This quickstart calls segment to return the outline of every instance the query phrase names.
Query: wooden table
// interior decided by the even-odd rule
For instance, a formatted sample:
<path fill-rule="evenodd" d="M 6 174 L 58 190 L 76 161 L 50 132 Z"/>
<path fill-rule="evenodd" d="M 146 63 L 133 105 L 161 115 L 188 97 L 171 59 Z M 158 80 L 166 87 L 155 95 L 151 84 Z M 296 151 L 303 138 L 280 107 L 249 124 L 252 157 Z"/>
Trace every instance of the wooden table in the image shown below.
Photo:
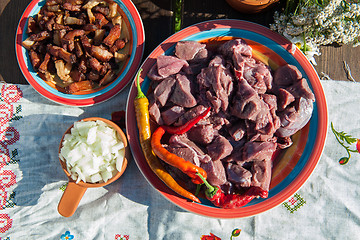
<path fill-rule="evenodd" d="M 0 0 L 0 80 L 10 83 L 28 84 L 27 83 L 20 71 L 16 61 L 14 40 L 17 25 L 22 13 L 31 0 Z M 268 27 L 273 20 L 273 11 L 281 9 L 281 4 L 268 11 L 257 14 L 243 14 L 238 12 L 233 9 L 223 0 L 184 0 L 182 28 L 205 20 L 225 18 L 232 19 L 238 19 L 251 21 Z M 140 13 L 143 20 L 145 30 L 146 38 L 144 58 L 160 43 L 172 34 L 173 17 L 174 0 L 133 0 Z M 329 46 L 325 46 L 320 48 L 322 55 L 316 58 L 317 64 L 316 69 L 320 76 L 322 72 L 337 80 L 348 80 L 344 68 L 344 60 L 349 65 L 352 75 L 356 81 L 360 81 L 360 69 L 358 66 L 360 52 L 360 48 L 354 48 L 351 46 L 343 46 L 339 47 Z"/>

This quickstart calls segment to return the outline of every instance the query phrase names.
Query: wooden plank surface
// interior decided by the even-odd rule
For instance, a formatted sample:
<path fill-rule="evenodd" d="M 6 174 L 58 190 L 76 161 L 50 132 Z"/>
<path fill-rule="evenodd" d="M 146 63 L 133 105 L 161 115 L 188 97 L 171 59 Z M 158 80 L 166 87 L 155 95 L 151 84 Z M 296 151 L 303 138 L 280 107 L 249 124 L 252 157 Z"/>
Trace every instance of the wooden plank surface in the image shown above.
<path fill-rule="evenodd" d="M 10 83 L 28 84 L 21 73 L 16 61 L 14 46 L 16 28 L 22 13 L 30 1 L 28 0 L 0 0 L 0 79 Z M 184 0 L 183 17 L 182 28 L 202 21 L 222 18 L 248 20 L 268 27 L 272 21 L 273 11 L 281 9 L 281 3 L 272 9 L 262 13 L 256 14 L 246 14 L 240 13 L 231 8 L 224 0 Z M 145 46 L 144 59 L 155 47 L 172 34 L 172 14 L 173 0 L 133 0 L 143 20 L 146 39 Z M 323 72 L 333 79 L 340 80 L 348 80 L 343 67 L 343 62 L 346 61 L 351 70 L 353 78 L 360 81 L 360 73 L 359 62 L 360 48 L 354 48 L 351 46 L 343 46 L 339 47 L 329 46 L 321 47 L 322 55 L 315 58 L 318 64 L 315 68 L 319 74 Z"/>

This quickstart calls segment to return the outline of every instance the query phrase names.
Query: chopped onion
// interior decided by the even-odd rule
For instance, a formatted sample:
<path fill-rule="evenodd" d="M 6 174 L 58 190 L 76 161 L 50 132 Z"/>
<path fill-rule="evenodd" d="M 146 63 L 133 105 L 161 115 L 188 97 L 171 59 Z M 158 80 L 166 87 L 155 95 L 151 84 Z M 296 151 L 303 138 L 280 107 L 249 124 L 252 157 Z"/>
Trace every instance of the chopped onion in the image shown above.
<path fill-rule="evenodd" d="M 67 170 L 70 174 L 72 179 L 78 183 L 80 181 L 95 183 L 107 182 L 111 178 L 122 168 L 125 152 L 124 144 L 117 132 L 103 121 L 98 120 L 96 121 L 83 121 L 75 122 L 70 134 L 64 135 L 62 146 L 59 155 L 60 159 L 66 163 Z"/>

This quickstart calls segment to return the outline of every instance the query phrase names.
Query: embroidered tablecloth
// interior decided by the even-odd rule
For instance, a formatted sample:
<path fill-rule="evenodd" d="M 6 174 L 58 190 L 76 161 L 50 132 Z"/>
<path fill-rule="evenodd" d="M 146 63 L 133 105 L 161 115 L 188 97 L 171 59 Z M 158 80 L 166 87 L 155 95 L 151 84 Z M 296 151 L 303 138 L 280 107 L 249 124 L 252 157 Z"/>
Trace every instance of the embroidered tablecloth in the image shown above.
<path fill-rule="evenodd" d="M 347 156 L 346 150 L 338 143 L 329 126 L 325 148 L 322 156 L 312 175 L 299 191 L 282 204 L 268 211 L 253 217 L 234 219 L 220 219 L 208 218 L 184 211 L 165 199 L 150 186 L 138 169 L 133 159 L 121 179 L 105 187 L 87 190 L 74 215 L 69 218 L 62 217 L 57 211 L 57 206 L 68 181 L 58 161 L 58 145 L 63 132 L 74 122 L 83 118 L 96 116 L 114 120 L 123 125 L 123 118 L 129 86 L 122 92 L 106 102 L 87 108 L 63 106 L 52 102 L 39 95 L 30 85 L 20 85 L 0 84 L 1 97 L 0 102 L 0 240 L 45 239 L 103 239 L 107 240 L 162 239 L 177 240 L 202 239 L 206 240 L 223 239 L 357 239 L 360 231 L 360 207 L 359 200 L 360 166 L 358 153 L 353 153 L 348 163 L 344 165 L 339 164 L 339 159 Z M 354 137 L 360 137 L 360 124 L 359 83 L 326 80 L 322 81 L 328 105 L 329 121 L 333 122 L 334 128 Z"/>

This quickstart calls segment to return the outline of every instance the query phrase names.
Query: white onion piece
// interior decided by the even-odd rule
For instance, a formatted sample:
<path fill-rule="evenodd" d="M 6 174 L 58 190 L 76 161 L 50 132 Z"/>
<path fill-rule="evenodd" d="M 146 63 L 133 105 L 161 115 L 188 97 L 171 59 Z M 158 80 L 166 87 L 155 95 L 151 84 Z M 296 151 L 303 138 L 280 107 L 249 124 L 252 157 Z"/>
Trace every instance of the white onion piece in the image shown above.
<path fill-rule="evenodd" d="M 117 132 L 103 121 L 98 120 L 96 121 L 83 121 L 75 122 L 70 134 L 66 134 L 63 139 L 61 150 L 60 148 L 59 158 L 66 163 L 67 170 L 70 174 L 72 179 L 78 183 L 80 181 L 95 183 L 107 182 L 111 178 L 119 171 L 120 171 L 123 163 L 125 152 L 124 144 Z"/>

